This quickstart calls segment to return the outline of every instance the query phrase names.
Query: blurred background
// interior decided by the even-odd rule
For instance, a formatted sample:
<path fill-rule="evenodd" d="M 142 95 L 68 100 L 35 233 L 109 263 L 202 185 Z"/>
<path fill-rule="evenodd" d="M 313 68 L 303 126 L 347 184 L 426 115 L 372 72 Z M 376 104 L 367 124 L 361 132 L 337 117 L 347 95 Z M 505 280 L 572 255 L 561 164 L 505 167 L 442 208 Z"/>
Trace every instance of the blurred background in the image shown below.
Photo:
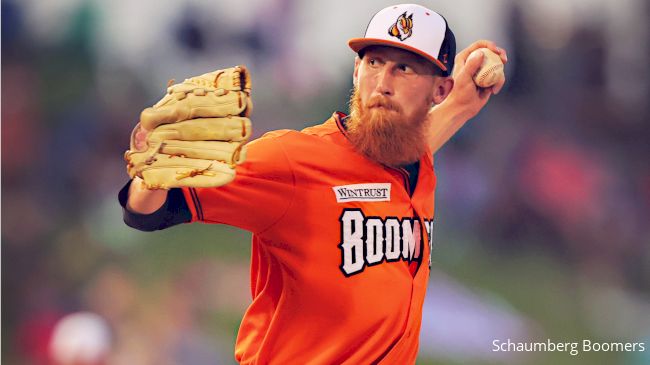
<path fill-rule="evenodd" d="M 247 64 L 253 76 L 255 136 L 277 128 L 299 129 L 325 121 L 335 110 L 347 111 L 354 55 L 345 41 L 363 34 L 371 16 L 392 1 L 203 0 L 174 1 L 2 0 L 2 363 L 13 364 L 232 364 L 237 327 L 250 300 L 248 271 L 251 235 L 229 227 L 192 224 L 153 233 L 137 232 L 123 224 L 116 193 L 128 179 L 122 157 L 140 110 L 161 98 L 168 81 L 238 64 Z M 456 35 L 459 50 L 478 39 L 491 39 L 508 50 L 507 87 L 435 156 L 438 179 L 433 269 L 423 316 L 419 364 L 650 364 L 650 3 L 640 0 L 459 0 L 418 2 L 445 15 Z M 493 352 L 492 340 L 645 342 L 646 352 L 517 353 Z"/>

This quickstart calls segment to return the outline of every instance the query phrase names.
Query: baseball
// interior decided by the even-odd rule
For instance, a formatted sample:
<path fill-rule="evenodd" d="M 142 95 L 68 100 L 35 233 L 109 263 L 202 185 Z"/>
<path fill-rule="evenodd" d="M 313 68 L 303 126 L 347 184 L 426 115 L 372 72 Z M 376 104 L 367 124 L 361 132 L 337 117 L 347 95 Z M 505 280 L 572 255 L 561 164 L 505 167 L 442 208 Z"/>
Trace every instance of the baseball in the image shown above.
<path fill-rule="evenodd" d="M 471 57 L 477 52 L 482 52 L 484 56 L 481 66 L 473 78 L 476 85 L 482 88 L 490 87 L 496 84 L 504 78 L 504 66 L 499 55 L 486 48 L 481 48 L 472 52 L 469 57 Z"/>

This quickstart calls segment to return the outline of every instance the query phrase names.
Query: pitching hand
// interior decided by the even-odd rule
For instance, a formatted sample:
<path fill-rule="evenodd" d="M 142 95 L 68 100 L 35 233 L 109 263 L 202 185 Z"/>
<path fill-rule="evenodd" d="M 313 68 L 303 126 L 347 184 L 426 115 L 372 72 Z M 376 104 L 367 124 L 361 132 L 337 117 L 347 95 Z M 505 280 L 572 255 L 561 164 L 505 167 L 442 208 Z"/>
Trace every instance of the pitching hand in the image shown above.
<path fill-rule="evenodd" d="M 487 48 L 493 51 L 499 55 L 503 63 L 507 63 L 507 54 L 505 50 L 496 46 L 494 42 L 486 40 L 480 40 L 475 42 L 456 55 L 455 62 L 455 67 L 453 75 L 454 82 L 454 86 L 451 92 L 447 98 L 443 103 L 448 103 L 453 104 L 453 107 L 459 109 L 466 118 L 469 119 L 476 115 L 485 105 L 493 94 L 498 94 L 505 83 L 505 78 L 493 86 L 488 88 L 479 88 L 474 82 L 472 78 L 476 73 L 480 67 L 483 60 L 483 54 L 476 52 L 471 58 L 470 55 L 474 50 L 481 48 Z"/>

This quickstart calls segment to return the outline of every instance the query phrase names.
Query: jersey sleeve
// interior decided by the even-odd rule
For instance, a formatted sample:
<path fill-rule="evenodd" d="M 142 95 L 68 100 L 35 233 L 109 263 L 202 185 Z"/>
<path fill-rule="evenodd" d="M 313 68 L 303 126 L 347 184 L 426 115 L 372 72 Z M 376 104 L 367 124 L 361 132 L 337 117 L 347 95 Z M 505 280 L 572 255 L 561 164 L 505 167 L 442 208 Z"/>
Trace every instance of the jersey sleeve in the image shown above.
<path fill-rule="evenodd" d="M 281 142 L 292 131 L 275 131 L 267 134 L 249 143 L 247 149 L 246 161 L 236 167 L 236 177 L 232 182 L 221 187 L 207 188 L 183 188 L 184 196 L 192 215 L 191 222 L 219 223 L 238 227 L 259 234 L 267 230 L 285 214 L 293 199 L 295 188 L 295 179 L 288 156 Z"/>

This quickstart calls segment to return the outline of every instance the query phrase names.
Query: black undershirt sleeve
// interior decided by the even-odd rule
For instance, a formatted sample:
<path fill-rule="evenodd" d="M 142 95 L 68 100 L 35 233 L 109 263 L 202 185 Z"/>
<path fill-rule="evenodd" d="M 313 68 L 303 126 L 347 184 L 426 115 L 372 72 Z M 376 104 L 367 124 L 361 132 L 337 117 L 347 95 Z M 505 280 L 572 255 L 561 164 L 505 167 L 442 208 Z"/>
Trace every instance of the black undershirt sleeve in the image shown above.
<path fill-rule="evenodd" d="M 178 224 L 190 222 L 192 217 L 188 206 L 181 189 L 177 188 L 170 189 L 165 202 L 158 210 L 150 214 L 141 214 L 129 211 L 126 207 L 128 197 L 128 193 L 132 180 L 130 180 L 120 191 L 118 195 L 119 202 L 123 209 L 123 219 L 126 224 L 131 227 L 143 231 L 150 231 L 161 230 Z"/>

